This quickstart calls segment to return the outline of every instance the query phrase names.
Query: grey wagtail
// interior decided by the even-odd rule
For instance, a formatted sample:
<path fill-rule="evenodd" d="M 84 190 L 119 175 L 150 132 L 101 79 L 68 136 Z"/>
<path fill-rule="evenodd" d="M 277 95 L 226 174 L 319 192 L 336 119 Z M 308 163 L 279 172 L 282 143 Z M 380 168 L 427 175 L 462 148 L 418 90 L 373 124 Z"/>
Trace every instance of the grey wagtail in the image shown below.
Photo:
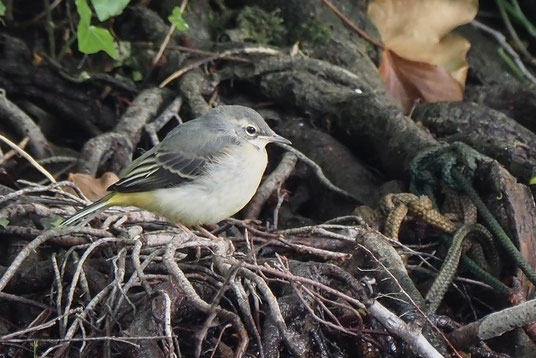
<path fill-rule="evenodd" d="M 166 217 L 171 222 L 177 222 L 189 226 L 216 223 L 233 215 L 243 208 L 256 192 L 267 164 L 266 144 L 273 142 L 290 143 L 290 141 L 278 135 L 269 127 L 260 114 L 249 108 L 236 105 L 215 107 L 198 118 L 177 126 L 157 145 L 132 162 L 121 174 L 121 179 L 108 188 L 109 194 L 85 208 L 63 222 L 60 226 L 70 226 L 75 225 L 88 215 L 100 209 L 112 206 L 134 206 L 148 210 Z"/>

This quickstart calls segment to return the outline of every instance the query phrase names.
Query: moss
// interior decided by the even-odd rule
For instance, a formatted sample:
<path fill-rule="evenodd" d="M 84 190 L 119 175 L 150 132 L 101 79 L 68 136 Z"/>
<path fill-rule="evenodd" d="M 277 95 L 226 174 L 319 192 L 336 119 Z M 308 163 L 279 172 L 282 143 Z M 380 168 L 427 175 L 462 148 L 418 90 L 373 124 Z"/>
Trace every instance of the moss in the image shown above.
<path fill-rule="evenodd" d="M 304 42 L 309 42 L 313 44 L 326 44 L 328 39 L 330 30 L 329 26 L 326 25 L 314 19 L 310 19 L 310 20 L 301 24 L 296 33 L 297 40 Z"/>
<path fill-rule="evenodd" d="M 286 29 L 283 24 L 283 20 L 278 9 L 268 12 L 256 6 L 245 6 L 237 18 L 238 27 L 243 31 L 244 39 L 261 44 L 277 44 L 281 43 L 286 32 Z"/>

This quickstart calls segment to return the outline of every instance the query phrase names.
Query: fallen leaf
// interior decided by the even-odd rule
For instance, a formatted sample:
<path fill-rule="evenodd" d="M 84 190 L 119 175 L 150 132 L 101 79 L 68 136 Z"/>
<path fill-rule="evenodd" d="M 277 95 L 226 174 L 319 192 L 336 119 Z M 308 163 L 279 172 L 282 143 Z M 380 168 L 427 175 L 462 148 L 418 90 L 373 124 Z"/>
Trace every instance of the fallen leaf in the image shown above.
<path fill-rule="evenodd" d="M 401 87 L 405 88 L 404 92 L 409 93 L 409 98 L 413 98 L 410 81 L 424 100 L 458 100 L 462 99 L 458 89 L 447 77 L 451 77 L 458 82 L 463 93 L 468 67 L 466 56 L 471 44 L 461 36 L 449 33 L 455 28 L 471 21 L 476 15 L 478 8 L 478 0 L 375 0 L 369 5 L 368 12 L 369 16 L 377 28 L 388 53 L 383 55 L 380 69 L 389 89 L 397 91 L 395 95 L 399 99 L 403 97 Z M 414 102 L 407 99 L 403 104 L 404 108 L 408 108 L 408 102 Z M 404 67 L 398 71 L 392 66 L 400 66 Z M 395 73 L 397 78 L 392 78 Z M 424 79 L 419 77 L 424 74 Z M 409 65 L 413 62 L 418 64 Z"/>
<path fill-rule="evenodd" d="M 119 180 L 119 177 L 115 173 L 111 172 L 105 172 L 101 177 L 97 178 L 88 174 L 78 173 L 69 173 L 68 180 L 76 184 L 87 198 L 92 201 L 95 201 L 101 198 L 107 194 L 107 188 Z M 68 188 L 70 192 L 74 193 L 73 189 Z"/>
<path fill-rule="evenodd" d="M 386 85 L 389 91 L 403 107 L 405 114 L 409 112 L 417 100 L 421 99 L 427 102 L 448 101 L 459 101 L 463 99 L 463 87 L 443 68 L 437 65 L 427 63 L 408 60 L 399 56 L 391 50 L 385 50 L 382 55 L 381 66 L 380 64 L 379 73 L 383 81 Z"/>

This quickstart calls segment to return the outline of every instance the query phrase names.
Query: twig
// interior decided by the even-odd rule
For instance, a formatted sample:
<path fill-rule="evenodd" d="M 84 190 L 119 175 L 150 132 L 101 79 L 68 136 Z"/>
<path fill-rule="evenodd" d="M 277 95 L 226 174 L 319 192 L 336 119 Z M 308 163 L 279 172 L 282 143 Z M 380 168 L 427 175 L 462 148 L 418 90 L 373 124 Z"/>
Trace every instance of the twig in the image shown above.
<path fill-rule="evenodd" d="M 336 234 L 327 230 L 344 230 L 349 231 L 356 230 L 357 227 L 341 225 L 333 224 L 322 224 L 320 225 L 316 225 L 306 226 L 295 228 L 277 231 L 277 234 L 282 235 L 293 235 L 315 233 L 323 234 L 333 238 L 342 240 L 347 241 L 353 241 L 355 237 L 353 233 L 350 235 L 346 235 Z"/>
<path fill-rule="evenodd" d="M 112 341 L 122 343 L 126 343 L 134 347 L 139 349 L 140 346 L 131 342 L 134 341 L 143 341 L 160 340 L 168 338 L 164 335 L 157 335 L 153 336 L 143 336 L 127 337 L 105 336 L 95 337 L 73 338 L 68 339 L 66 338 L 60 338 L 56 339 L 50 338 L 34 338 L 12 339 L 4 339 L 0 336 L 0 343 L 25 343 L 29 342 L 46 343 L 53 343 L 76 342 L 89 342 Z M 173 335 L 173 337 L 177 337 L 177 335 Z"/>
<path fill-rule="evenodd" d="M 62 315 L 62 305 L 63 289 L 62 278 L 57 261 L 56 254 L 57 253 L 53 253 L 51 259 L 53 267 L 56 286 L 56 301 L 55 299 L 56 305 L 57 315 L 60 316 Z M 65 325 L 63 324 L 63 320 L 59 320 L 59 331 L 62 337 L 65 335 Z"/>
<path fill-rule="evenodd" d="M 214 56 L 219 54 L 216 52 L 210 51 L 189 47 L 177 45 L 169 45 L 167 49 L 172 49 L 179 50 L 185 52 L 197 54 L 205 56 Z M 153 49 L 155 45 L 151 42 L 143 42 L 133 42 L 132 44 L 139 47 Z M 226 59 L 235 61 L 240 62 L 249 63 L 250 61 L 241 57 L 235 56 L 227 56 Z"/>
<path fill-rule="evenodd" d="M 166 339 L 168 347 L 168 354 L 170 358 L 172 358 L 175 356 L 174 351 L 174 345 L 172 336 L 173 330 L 172 332 L 171 313 L 171 300 L 167 292 L 162 292 L 164 299 L 165 304 L 164 325 L 164 331 L 166 335 Z"/>
<path fill-rule="evenodd" d="M 17 154 L 17 152 L 16 151 L 12 149 L 0 158 L 0 166 Z M 27 136 L 23 138 L 23 139 L 18 145 L 19 148 L 24 149 L 27 144 L 29 141 L 29 137 Z"/>
<path fill-rule="evenodd" d="M 164 39 L 164 40 L 160 46 L 159 50 L 156 55 L 152 62 L 152 66 L 154 69 L 154 66 L 158 63 L 162 56 L 171 38 L 171 37 L 174 32 L 176 28 L 176 24 L 171 24 L 171 25 Z M 148 70 L 148 74 L 152 73 Z"/>
<path fill-rule="evenodd" d="M 293 243 L 285 239 L 281 238 L 275 239 L 299 253 L 304 254 L 316 256 L 326 260 L 337 260 L 341 261 L 347 259 L 352 256 L 352 254 L 341 252 L 334 252 L 322 249 L 316 248 L 311 246 Z"/>
<path fill-rule="evenodd" d="M 12 128 L 18 136 L 23 137 L 29 136 L 30 140 L 27 147 L 29 152 L 31 152 L 35 158 L 42 159 L 50 156 L 52 152 L 47 140 L 40 128 L 28 115 L 6 97 L 6 92 L 0 87 L 0 118 Z"/>
<path fill-rule="evenodd" d="M 241 268 L 239 275 L 245 277 L 254 282 L 268 305 L 271 319 L 273 320 L 288 348 L 295 357 L 304 357 L 303 347 L 295 343 L 295 341 L 292 336 L 287 327 L 279 306 L 277 298 L 272 291 L 264 279 L 249 269 Z M 236 262 L 235 265 L 243 265 L 240 263 Z"/>
<path fill-rule="evenodd" d="M 355 332 L 352 332 L 343 326 L 342 325 L 331 312 L 330 310 L 326 309 L 324 310 L 331 316 L 333 316 L 336 321 L 336 323 L 331 322 L 326 320 L 319 317 L 300 291 L 296 284 L 291 282 L 291 286 L 298 297 L 303 304 L 305 308 L 313 318 L 320 323 L 336 331 L 338 331 L 351 336 L 359 336 L 359 334 Z M 306 292 L 311 296 L 313 296 L 312 292 L 301 287 Z"/>
<path fill-rule="evenodd" d="M 143 244 L 142 240 L 136 240 L 132 253 L 132 260 L 137 276 L 146 292 L 149 297 L 152 293 L 152 289 L 147 281 L 141 264 L 139 255 Z"/>
<path fill-rule="evenodd" d="M 63 228 L 50 230 L 45 232 L 37 237 L 29 243 L 21 250 L 19 252 L 13 261 L 4 273 L 4 274 L 0 280 L 0 292 L 3 291 L 10 280 L 14 275 L 26 257 L 27 257 L 42 244 L 51 239 L 57 236 L 70 234 L 75 232 L 92 234 L 95 235 L 110 235 L 108 232 L 92 229 L 71 227 L 73 228 Z"/>
<path fill-rule="evenodd" d="M 258 347 L 259 352 L 259 358 L 265 358 L 264 349 L 258 326 L 258 322 L 253 317 L 252 308 L 251 310 L 250 300 L 253 300 L 253 307 L 256 313 L 258 313 L 260 309 L 256 304 L 260 301 L 254 290 L 250 290 L 252 298 L 250 299 L 246 293 L 244 286 L 239 278 L 234 277 L 234 282 L 231 282 L 231 288 L 233 292 L 237 298 L 237 304 L 245 320 L 246 325 L 249 325 L 249 330 L 253 331 L 254 336 Z M 253 254 L 253 259 L 256 260 L 255 256 Z"/>
<path fill-rule="evenodd" d="M 214 308 L 218 306 L 223 296 L 230 286 L 230 282 L 234 281 L 239 267 L 234 267 L 226 278 L 224 283 L 221 286 L 218 291 L 214 296 L 212 300 L 211 305 L 213 308 L 212 312 L 209 313 L 204 323 L 201 328 L 197 330 L 196 337 L 198 341 L 196 345 L 194 357 L 198 358 L 201 357 L 202 351 L 202 344 L 206 337 L 209 330 L 213 325 L 213 321 L 217 316 L 217 312 Z M 217 343 L 213 351 L 214 353 L 217 347 Z M 224 328 L 222 331 L 226 330 Z"/>
<path fill-rule="evenodd" d="M 152 66 L 154 69 L 154 66 L 158 63 L 170 41 L 171 37 L 174 32 L 176 28 L 175 24 L 172 23 L 172 24 L 169 29 L 164 40 L 161 45 L 158 52 L 152 62 Z M 188 3 L 188 0 L 183 0 L 182 5 L 181 3 L 180 9 L 181 13 L 185 13 L 184 12 Z M 152 67 L 151 70 L 147 73 L 151 73 Z"/>
<path fill-rule="evenodd" d="M 536 78 L 526 67 L 520 57 L 517 53 L 510 45 L 506 40 L 505 36 L 501 33 L 480 22 L 474 19 L 470 24 L 477 28 L 492 35 L 499 43 L 508 53 L 513 59 L 515 63 L 528 80 L 529 79 L 532 83 L 536 84 Z"/>
<path fill-rule="evenodd" d="M 63 181 L 50 184 L 45 186 L 24 180 L 21 179 L 17 181 L 22 184 L 26 185 L 30 188 L 25 188 L 17 191 L 20 195 L 32 192 L 45 192 L 49 191 L 53 193 L 59 194 L 73 200 L 74 202 L 85 206 L 92 202 L 84 195 L 80 189 L 75 183 L 68 181 Z M 70 188 L 77 194 L 74 195 L 67 191 L 60 189 L 56 189 L 64 187 Z"/>
<path fill-rule="evenodd" d="M 159 85 L 160 89 L 168 85 L 168 84 L 182 76 L 185 73 L 204 64 L 208 63 L 215 60 L 227 57 L 231 55 L 244 53 L 247 54 L 256 54 L 273 55 L 277 55 L 280 53 L 278 51 L 267 47 L 245 47 L 243 48 L 226 50 L 216 55 L 205 58 L 194 62 L 180 69 L 169 76 Z"/>
<path fill-rule="evenodd" d="M 282 184 L 280 184 L 277 189 L 277 194 L 278 200 L 274 209 L 273 214 L 273 227 L 276 231 L 278 229 L 279 219 L 279 212 L 283 203 L 285 199 L 288 195 L 288 192 L 281 193 L 281 188 Z"/>
<path fill-rule="evenodd" d="M 322 2 L 332 10 L 341 20 L 362 37 L 374 45 L 384 50 L 384 45 L 375 39 L 370 36 L 370 35 L 360 28 L 350 19 L 343 13 L 329 0 L 322 0 Z"/>
<path fill-rule="evenodd" d="M 263 182 L 254 196 L 244 210 L 244 215 L 242 216 L 246 219 L 255 219 L 259 216 L 264 204 L 268 199 L 290 175 L 294 169 L 297 161 L 297 157 L 294 153 L 286 152 L 277 167 Z"/>
<path fill-rule="evenodd" d="M 91 299 L 91 294 L 89 288 L 89 284 L 88 284 L 86 275 L 84 270 L 82 269 L 80 272 L 80 283 L 81 291 L 84 293 L 80 294 L 80 297 L 85 297 L 86 302 L 89 302 Z M 73 263 L 78 264 L 80 258 L 77 252 L 73 252 Z"/>
<path fill-rule="evenodd" d="M 101 302 L 112 288 L 114 283 L 111 283 L 94 296 L 84 309 L 76 318 L 68 329 L 66 334 L 64 338 L 69 339 L 73 338 L 75 334 L 78 327 L 81 326 L 82 321 L 85 320 L 87 316 L 90 312 L 94 312 L 95 307 Z M 68 342 L 60 346 L 55 356 L 60 357 L 65 353 L 69 346 L 70 341 L 66 341 Z"/>
<path fill-rule="evenodd" d="M 218 345 L 219 345 L 222 340 L 224 334 L 229 327 L 233 327 L 232 326 L 231 324 L 226 324 L 221 330 L 219 334 L 211 354 L 209 358 L 214 358 L 214 357 L 217 352 Z"/>
<path fill-rule="evenodd" d="M 421 333 L 416 331 L 411 327 L 377 301 L 375 300 L 373 303 L 367 306 L 368 313 L 381 322 L 388 331 L 407 342 L 414 351 L 420 356 L 434 358 L 444 358 L 426 339 Z"/>
<path fill-rule="evenodd" d="M 234 328 L 240 336 L 240 342 L 234 353 L 236 357 L 244 357 L 249 339 L 241 321 L 237 315 L 220 307 L 212 307 L 199 296 L 190 282 L 179 267 L 175 261 L 174 255 L 178 247 L 178 240 L 170 242 L 167 246 L 164 256 L 164 261 L 169 272 L 176 281 L 181 289 L 194 307 L 205 313 L 210 314 L 214 309 L 217 313 L 217 315 L 224 319 L 229 319 L 232 323 Z"/>
<path fill-rule="evenodd" d="M 181 13 L 184 13 L 189 2 L 189 0 L 183 0 L 180 6 Z"/>
<path fill-rule="evenodd" d="M 0 342 L 5 341 L 10 341 L 15 337 L 33 332 L 39 331 L 48 328 L 52 327 L 57 323 L 55 322 L 61 321 L 62 318 L 63 320 L 64 315 L 60 315 L 55 318 L 49 321 L 36 326 L 26 328 L 6 335 L 0 337 Z M 69 315 L 76 312 L 81 310 L 78 308 L 70 312 L 65 315 Z"/>
<path fill-rule="evenodd" d="M 439 358 L 443 357 L 426 339 L 420 332 L 414 330 L 397 316 L 382 305 L 376 300 L 368 300 L 365 305 L 368 313 L 378 320 L 392 333 L 406 341 L 418 354 L 424 357 L 435 358 Z M 322 285 L 325 291 L 327 287 L 330 291 L 335 291 L 338 296 L 342 293 L 334 289 L 321 283 L 315 283 L 316 287 Z M 342 294 L 352 300 L 346 299 L 348 303 L 356 302 L 360 303 L 355 307 L 359 307 L 363 304 L 352 297 Z M 303 280 L 302 277 L 300 281 L 308 282 L 316 282 L 309 279 Z M 287 271 L 288 275 L 292 275 L 291 271 Z M 294 281 L 291 277 L 289 281 Z"/>
<path fill-rule="evenodd" d="M 157 134 L 174 116 L 181 125 L 182 121 L 178 113 L 182 105 L 182 97 L 179 96 L 174 98 L 173 100 L 157 118 L 149 123 L 145 125 L 145 130 L 150 137 L 153 146 L 156 146 L 160 141 Z"/>
<path fill-rule="evenodd" d="M 358 243 L 358 246 L 369 254 L 378 265 L 388 274 L 398 287 L 401 293 L 405 295 L 406 297 L 416 309 L 428 322 L 443 338 L 448 345 L 453 349 L 454 353 L 458 358 L 462 358 L 462 357 L 449 340 L 433 323 L 430 319 L 422 310 L 408 292 L 403 288 L 401 284 L 391 271 L 387 268 L 381 260 L 377 258 L 373 252 L 363 245 Z"/>
<path fill-rule="evenodd" d="M 475 322 L 466 325 L 454 331 L 448 336 L 459 349 L 463 349 L 481 341 L 500 336 L 516 328 L 521 327 L 529 323 L 536 321 L 536 299 L 533 299 L 516 306 L 507 308 L 501 311 L 495 312 Z"/>
<path fill-rule="evenodd" d="M 493 287 L 481 281 L 473 279 L 457 276 L 455 279 L 455 281 L 472 285 L 478 286 L 478 288 L 484 288 L 490 290 L 494 290 Z M 428 269 L 423 267 L 419 265 L 415 265 L 407 264 L 408 271 L 413 271 L 426 274 L 432 277 L 436 277 L 438 273 L 437 269 Z M 425 259 L 424 262 L 428 263 Z M 429 265 L 433 268 L 435 267 Z"/>
<path fill-rule="evenodd" d="M 510 34 L 512 40 L 520 52 L 528 59 L 534 64 L 534 60 L 532 56 L 527 49 L 519 37 L 509 17 L 506 9 L 504 0 L 496 0 L 497 5 L 502 18 L 507 30 Z"/>
<path fill-rule="evenodd" d="M 153 251 L 143 262 L 140 267 L 142 271 L 157 257 L 158 257 L 163 253 L 163 249 L 158 249 Z M 123 287 L 125 294 L 132 288 L 137 281 L 138 276 L 135 271 L 131 276 L 127 283 Z M 126 298 L 122 294 L 117 301 L 115 309 L 114 309 L 112 314 L 117 315 L 121 307 L 122 302 Z M 136 309 L 137 308 L 133 307 L 133 315 L 136 316 Z M 165 276 L 166 278 L 169 276 Z M 142 240 L 137 240 L 140 241 Z"/>
<path fill-rule="evenodd" d="M 56 183 L 56 181 L 52 175 L 43 167 L 31 156 L 22 149 L 16 144 L 14 143 L 10 140 L 2 135 L 0 135 L 0 140 L 7 144 L 9 146 L 25 159 L 40 172 L 52 183 Z"/>
<path fill-rule="evenodd" d="M 69 311 L 74 300 L 75 291 L 80 277 L 83 269 L 83 266 L 87 259 L 94 249 L 101 245 L 109 243 L 116 243 L 120 242 L 131 241 L 130 239 L 123 239 L 112 237 L 102 238 L 94 242 L 85 250 L 83 254 L 78 261 L 77 266 L 72 278 L 67 295 L 67 299 L 64 311 Z M 67 324 L 68 319 L 67 316 L 64 320 L 64 324 Z"/>
<path fill-rule="evenodd" d="M 280 278 L 286 279 L 288 282 L 293 281 L 298 282 L 303 284 L 307 284 L 327 292 L 347 301 L 349 303 L 353 305 L 358 308 L 364 309 L 367 307 L 362 302 L 357 299 L 339 291 L 307 277 L 297 276 L 290 273 L 284 272 L 276 268 L 264 265 L 265 266 L 251 264 L 244 262 L 239 261 L 233 258 L 223 258 L 223 260 L 232 264 L 239 264 L 248 269 L 252 271 L 257 271 L 270 274 Z"/>
<path fill-rule="evenodd" d="M 273 143 L 276 145 L 283 148 L 288 151 L 294 154 L 301 160 L 310 166 L 321 182 L 325 185 L 330 189 L 338 193 L 347 198 L 349 198 L 359 203 L 359 201 L 354 195 L 338 187 L 331 182 L 324 174 L 320 166 L 301 152 L 293 147 L 289 145 L 281 143 Z"/>
<path fill-rule="evenodd" d="M 54 60 L 56 57 L 56 46 L 54 30 L 56 26 L 53 22 L 52 14 L 52 10 L 50 0 L 44 0 L 45 16 L 46 16 L 45 27 L 48 36 L 49 48 L 50 55 Z"/>
<path fill-rule="evenodd" d="M 1 292 L 0 293 L 0 300 L 5 300 L 17 302 L 41 308 L 47 310 L 54 310 L 54 308 L 50 306 L 41 303 L 30 299 L 12 294 Z"/>

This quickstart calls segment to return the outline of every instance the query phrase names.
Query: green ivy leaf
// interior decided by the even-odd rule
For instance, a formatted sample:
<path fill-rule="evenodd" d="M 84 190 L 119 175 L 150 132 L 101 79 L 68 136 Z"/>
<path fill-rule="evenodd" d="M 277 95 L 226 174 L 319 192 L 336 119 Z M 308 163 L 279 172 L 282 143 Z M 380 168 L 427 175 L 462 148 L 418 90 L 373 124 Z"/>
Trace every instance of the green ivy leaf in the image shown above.
<path fill-rule="evenodd" d="M 110 57 L 115 58 L 116 54 L 113 37 L 107 29 L 91 25 L 87 25 L 80 21 L 77 31 L 78 43 L 78 49 L 85 54 L 93 54 L 102 50 L 106 52 Z"/>
<path fill-rule="evenodd" d="M 5 14 L 6 8 L 2 1 L 0 0 L 0 16 L 4 16 Z"/>
<path fill-rule="evenodd" d="M 138 82 L 142 80 L 143 80 L 143 74 L 139 71 L 133 71 L 131 76 L 133 81 Z"/>
<path fill-rule="evenodd" d="M 529 185 L 536 185 L 536 176 L 534 177 L 532 177 L 529 181 Z"/>
<path fill-rule="evenodd" d="M 86 0 L 76 0 L 75 2 L 80 19 L 77 29 L 78 46 L 78 50 L 86 54 L 92 54 L 101 51 L 105 51 L 110 57 L 115 58 L 116 54 L 113 37 L 107 29 L 91 25 L 91 20 L 92 12 Z"/>
<path fill-rule="evenodd" d="M 92 15 L 91 10 L 87 2 L 87 0 L 76 0 L 75 2 L 78 14 L 79 14 L 80 18 L 79 27 L 82 23 L 88 26 L 90 25 Z"/>
<path fill-rule="evenodd" d="M 44 217 L 38 220 L 45 230 L 61 227 L 60 226 L 65 220 L 65 218 L 55 215 L 51 215 L 53 216 Z"/>
<path fill-rule="evenodd" d="M 173 24 L 174 24 L 177 30 L 180 31 L 184 31 L 188 29 L 188 26 L 185 21 L 182 15 L 182 13 L 179 7 L 174 7 L 170 16 L 168 16 L 168 20 Z"/>
<path fill-rule="evenodd" d="M 121 14 L 128 4 L 129 4 L 130 0 L 112 0 L 114 1 L 106 0 L 91 0 L 92 3 L 98 18 L 102 22 L 110 18 Z"/>
<path fill-rule="evenodd" d="M 0 218 L 0 228 L 1 228 L 5 229 L 9 224 L 9 220 L 5 218 Z"/>

